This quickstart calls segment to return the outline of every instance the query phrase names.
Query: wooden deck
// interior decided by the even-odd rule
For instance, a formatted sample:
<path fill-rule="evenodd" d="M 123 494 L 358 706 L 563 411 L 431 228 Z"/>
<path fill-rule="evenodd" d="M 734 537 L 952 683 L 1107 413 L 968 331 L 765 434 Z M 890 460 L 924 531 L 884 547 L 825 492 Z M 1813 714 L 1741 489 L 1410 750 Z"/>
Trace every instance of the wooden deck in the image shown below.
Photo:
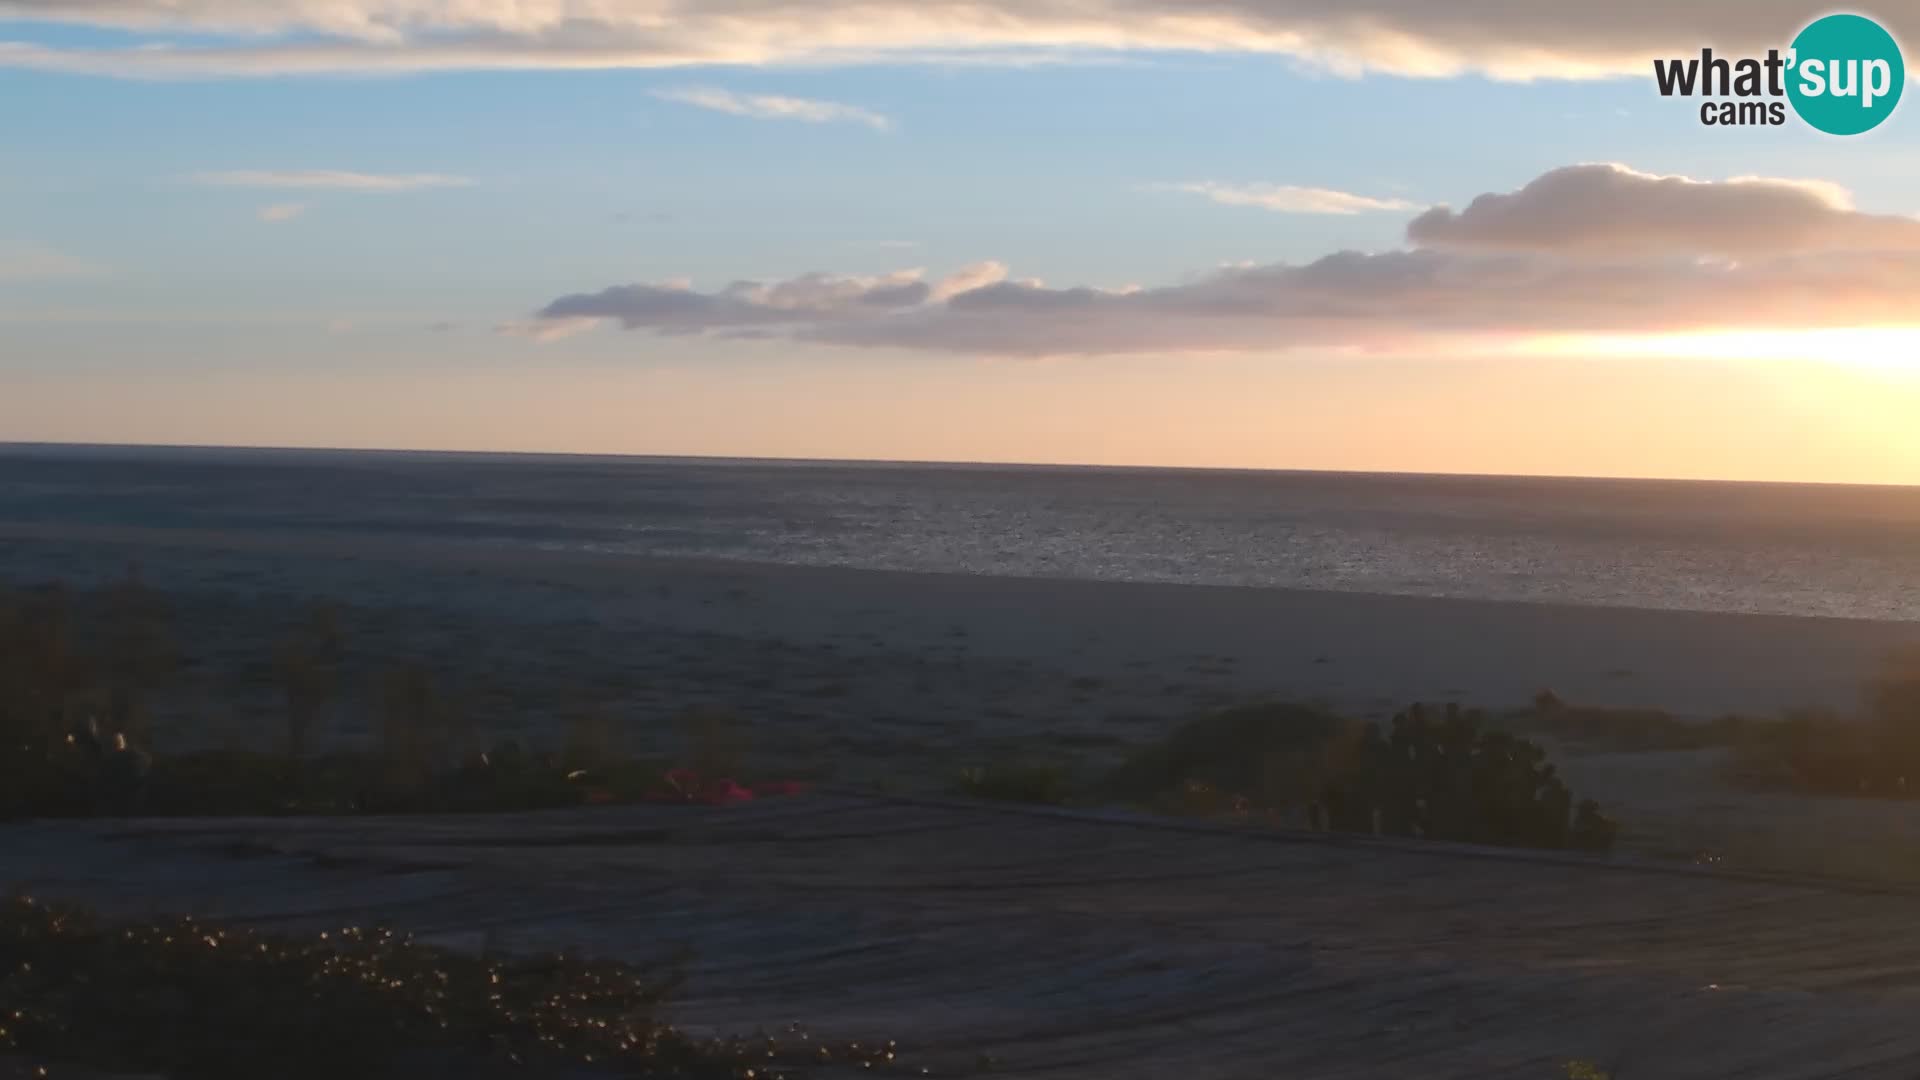
<path fill-rule="evenodd" d="M 630 807 L 519 816 L 55 823 L 0 828 L 0 881 L 43 895 L 77 898 L 117 914 L 180 912 L 290 926 L 387 923 L 445 943 L 533 951 L 568 946 L 645 962 L 687 950 L 692 977 L 672 1016 L 686 1025 L 744 1032 L 802 1021 L 823 1034 L 897 1038 L 910 1056 L 936 1066 L 971 1065 L 989 1053 L 1004 1074 L 1055 1077 L 1281 1077 L 1553 1080 L 1569 1058 L 1597 1059 L 1625 1079 L 1920 1078 L 1920 894 L 1897 888 L 1589 862 L 1567 858 L 1368 842 L 976 804 L 817 795 L 722 808 Z"/>

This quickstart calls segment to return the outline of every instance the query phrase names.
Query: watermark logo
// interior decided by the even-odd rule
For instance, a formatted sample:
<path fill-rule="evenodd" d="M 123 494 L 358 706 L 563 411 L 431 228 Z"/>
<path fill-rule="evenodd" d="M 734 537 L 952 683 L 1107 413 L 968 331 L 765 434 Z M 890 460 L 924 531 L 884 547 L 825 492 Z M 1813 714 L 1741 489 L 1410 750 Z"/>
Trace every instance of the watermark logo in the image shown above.
<path fill-rule="evenodd" d="M 1770 49 L 1764 58 L 1727 58 L 1703 48 L 1699 57 L 1654 61 L 1656 82 L 1662 97 L 1703 97 L 1699 119 L 1706 126 L 1778 126 L 1786 123 L 1789 108 L 1811 127 L 1831 135 L 1859 135 L 1880 126 L 1898 106 L 1907 82 L 1903 56 L 1894 36 L 1872 19 L 1854 14 L 1832 14 L 1812 22 L 1797 35 L 1785 53 Z"/>
<path fill-rule="evenodd" d="M 1790 56 L 1797 60 L 1797 78 L 1788 81 L 1788 95 L 1796 112 L 1812 127 L 1833 135 L 1858 135 L 1879 126 L 1897 108 L 1907 80 L 1901 50 L 1892 35 L 1875 21 L 1858 15 L 1836 14 L 1814 21 L 1795 38 Z"/>

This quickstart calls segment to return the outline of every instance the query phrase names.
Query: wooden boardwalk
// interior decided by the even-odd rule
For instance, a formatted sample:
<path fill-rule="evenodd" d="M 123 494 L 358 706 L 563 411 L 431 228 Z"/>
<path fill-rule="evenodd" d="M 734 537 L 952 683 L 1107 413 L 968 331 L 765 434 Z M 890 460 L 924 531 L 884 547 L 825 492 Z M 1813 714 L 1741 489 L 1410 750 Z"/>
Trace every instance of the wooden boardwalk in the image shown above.
<path fill-rule="evenodd" d="M 821 794 L 721 808 L 642 806 L 512 816 L 53 823 L 0 828 L 0 881 L 124 914 L 178 912 L 288 926 L 387 923 L 448 944 L 540 951 L 569 946 L 646 963 L 685 952 L 692 978 L 671 1013 L 685 1025 L 745 1032 L 803 1021 L 822 1035 L 895 1037 L 912 1057 L 943 1068 L 996 1057 L 1001 1074 L 1068 1078 L 1265 1077 L 1553 1080 L 1571 1057 L 1608 1063 L 1622 1080 L 1920 1078 L 1920 893 L 1898 888 L 1594 863 L 1576 859 L 1182 825 L 1121 816 Z"/>

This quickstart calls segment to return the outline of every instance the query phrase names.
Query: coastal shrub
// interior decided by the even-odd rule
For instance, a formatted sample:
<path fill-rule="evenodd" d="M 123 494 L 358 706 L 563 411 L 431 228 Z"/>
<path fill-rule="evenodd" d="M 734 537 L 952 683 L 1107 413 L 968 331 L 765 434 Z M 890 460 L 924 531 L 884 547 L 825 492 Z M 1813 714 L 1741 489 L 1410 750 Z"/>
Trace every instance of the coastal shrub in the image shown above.
<path fill-rule="evenodd" d="M 343 635 L 333 608 L 322 604 L 313 608 L 280 644 L 275 657 L 275 670 L 283 691 L 287 718 L 286 755 L 298 763 L 309 753 L 313 727 L 320 712 L 337 694 L 345 648 Z"/>
<path fill-rule="evenodd" d="M 962 770 L 955 783 L 955 793 L 966 797 L 1044 805 L 1063 805 L 1073 800 L 1073 783 L 1067 771 L 1057 766 L 1040 764 L 998 763 Z"/>
<path fill-rule="evenodd" d="M 1161 742 L 1136 753 L 1109 777 L 1105 788 L 1112 795 L 1153 806 L 1220 807 L 1241 814 L 1306 806 L 1314 824 L 1336 831 L 1508 845 L 1604 850 L 1612 846 L 1617 829 L 1590 800 L 1577 804 L 1538 744 L 1491 728 L 1484 714 L 1449 706 L 1437 714 L 1418 704 L 1395 717 L 1388 731 L 1305 706 L 1261 705 L 1228 710 L 1192 721 Z"/>
<path fill-rule="evenodd" d="M 1277 807 L 1304 804 L 1328 779 L 1352 771 L 1367 726 L 1308 705 L 1261 703 L 1220 710 L 1188 721 L 1163 739 L 1134 751 L 1103 782 L 1100 793 L 1117 800 L 1148 804 L 1195 795 L 1188 787 L 1191 783 Z"/>
<path fill-rule="evenodd" d="M 1596 707 L 1569 703 L 1548 692 L 1536 697 L 1533 708 L 1498 725 L 1521 733 L 1536 734 L 1615 751 L 1634 752 L 1692 750 L 1724 745 L 1738 736 L 1738 717 L 1711 725 L 1684 721 L 1662 710 Z"/>
<path fill-rule="evenodd" d="M 21 744 L 8 743 L 6 752 L 0 754 L 0 821 L 29 816 L 79 816 L 99 812 L 97 778 L 93 763 L 80 750 L 63 741 Z"/>
<path fill-rule="evenodd" d="M 709 1039 L 687 1035 L 657 1019 L 658 1010 L 680 980 L 676 969 L 653 972 L 569 954 L 533 958 L 475 955 L 422 945 L 385 929 L 348 926 L 310 934 L 272 934 L 184 918 L 114 925 L 80 909 L 18 897 L 0 903 L 0 1053 L 53 1066 L 69 1065 L 219 1080 L 450 1077 L 609 1075 L 708 1078 L 793 1076 L 826 1058 L 866 1071 L 895 1064 L 893 1043 L 822 1043 L 798 1031 L 789 1039 Z"/>
<path fill-rule="evenodd" d="M 1572 795 L 1539 745 L 1505 732 L 1488 730 L 1486 714 L 1450 705 L 1438 713 L 1418 705 L 1394 717 L 1388 734 L 1370 727 L 1360 768 L 1350 777 L 1331 783 L 1321 796 L 1332 828 L 1367 832 L 1369 825 L 1381 834 L 1480 843 L 1556 848 L 1606 849 L 1612 844 L 1614 829 L 1591 801 L 1576 808 Z"/>
<path fill-rule="evenodd" d="M 1723 716 L 1704 723 L 1684 721 L 1654 710 L 1625 710 L 1575 706 L 1544 692 L 1528 712 L 1505 721 L 1513 729 L 1618 750 L 1643 751 L 1725 749 L 1728 776 L 1742 785 L 1825 795 L 1899 799 L 1920 797 L 1920 650 L 1910 649 L 1890 654 L 1863 691 L 1863 713 L 1853 716 L 1816 709 L 1793 710 L 1777 717 Z"/>
<path fill-rule="evenodd" d="M 225 749 L 150 755 L 140 743 L 138 695 L 161 681 L 173 665 L 162 628 L 165 608 L 134 579 L 85 601 L 59 586 L 0 592 L 0 819 L 137 813 L 171 815 L 323 813 L 365 811 L 521 810 L 639 799 L 663 787 L 664 762 L 617 755 L 605 718 L 576 725 L 562 754 L 523 752 L 510 742 L 462 759 L 460 749 L 468 733 L 464 715 L 418 666 L 394 669 L 377 688 L 378 725 L 375 749 L 312 754 L 308 729 L 317 709 L 337 693 L 341 635 L 330 611 L 317 608 L 280 646 L 277 662 L 290 716 L 286 753 Z"/>
<path fill-rule="evenodd" d="M 425 787 L 454 763 L 470 726 L 461 708 L 438 691 L 431 673 L 416 663 L 389 669 L 379 686 L 378 743 L 384 771 L 383 782 L 388 788 L 400 791 Z"/>
<path fill-rule="evenodd" d="M 682 711 L 673 720 L 681 736 L 682 748 L 679 760 L 682 767 L 704 777 L 730 777 L 738 775 L 743 769 L 748 743 L 744 724 L 740 718 L 727 710 L 710 707 L 696 707 Z"/>
<path fill-rule="evenodd" d="M 561 760 L 570 769 L 595 769 L 620 761 L 627 756 L 621 747 L 620 728 L 611 716 L 601 710 L 585 710 L 567 717 Z"/>
<path fill-rule="evenodd" d="M 94 683 L 93 666 L 75 643 L 71 596 L 63 587 L 51 586 L 42 588 L 9 590 L 0 597 L 0 737 L 7 752 L 42 750 L 65 735 L 70 697 Z"/>
<path fill-rule="evenodd" d="M 1876 751 L 1882 766 L 1880 785 L 1907 795 L 1910 789 L 1920 789 L 1920 645 L 1890 654 L 1883 663 L 1881 672 L 1868 688 L 1867 705 L 1875 734 Z"/>
<path fill-rule="evenodd" d="M 624 752 L 614 718 L 587 707 L 567 716 L 563 744 L 554 752 L 503 739 L 476 753 L 469 709 L 419 664 L 395 666 L 376 680 L 371 697 L 374 741 L 370 749 L 327 749 L 316 744 L 318 718 L 340 694 L 346 655 L 343 630 L 333 609 L 322 605 L 304 612 L 272 650 L 269 671 L 284 699 L 287 729 L 281 752 L 234 748 L 149 754 L 141 724 L 143 695 L 166 681 L 177 662 L 167 629 L 167 605 L 131 572 L 125 581 L 93 593 L 74 593 L 60 586 L 0 590 L 0 819 L 118 814 L 197 815 L 373 812 L 516 811 L 689 795 L 668 778 L 670 761 Z M 744 724 L 722 710 L 694 709 L 675 718 L 684 742 L 676 773 L 703 778 L 694 801 L 707 800 L 719 788 L 758 795 L 791 794 L 803 788 L 789 772 L 769 779 L 744 776 Z"/>
<path fill-rule="evenodd" d="M 157 816 L 196 816 L 360 813 L 513 812 L 664 798 L 672 794 L 667 760 L 637 756 L 608 758 L 583 768 L 564 752 L 527 749 L 509 739 L 431 774 L 397 774 L 379 752 L 345 751 L 315 755 L 298 762 L 278 752 L 222 749 L 155 755 L 137 807 L 117 807 L 100 797 L 97 767 L 75 747 L 65 745 L 35 763 L 35 769 L 9 771 L 10 782 L 0 787 L 0 818 L 84 816 L 133 813 Z M 800 785 L 759 784 L 762 793 L 792 794 Z"/>
<path fill-rule="evenodd" d="M 144 734 L 144 699 L 150 693 L 166 685 L 179 666 L 180 655 L 172 634 L 171 609 L 164 596 L 141 581 L 138 565 L 132 565 L 122 579 L 104 589 L 101 598 L 103 610 L 95 625 L 99 640 L 96 648 L 98 685 L 104 696 L 104 708 L 94 712 L 101 734 L 108 736 L 121 734 L 137 742 Z"/>
<path fill-rule="evenodd" d="M 54 807 L 57 812 L 86 812 L 98 805 L 129 806 L 143 778 L 146 758 L 136 742 L 144 727 L 143 691 L 161 682 L 173 665 L 164 627 L 164 609 L 132 576 L 105 594 L 106 625 L 89 638 L 81 633 L 73 593 L 58 585 L 9 591 L 0 598 L 0 816 L 18 816 L 36 807 Z"/>
<path fill-rule="evenodd" d="M 1865 715 L 1855 719 L 1815 709 L 1792 712 L 1777 720 L 1747 724 L 1736 742 L 1727 766 L 1735 779 L 1750 786 L 1784 788 L 1815 794 L 1900 799 L 1920 797 L 1920 651 L 1908 650 L 1890 655 L 1864 692 Z"/>
<path fill-rule="evenodd" d="M 1795 710 L 1763 727 L 1753 726 L 1733 747 L 1726 767 L 1733 778 L 1749 786 L 1832 793 L 1855 793 L 1862 789 L 1873 752 L 1872 729 L 1868 723 L 1821 710 Z"/>

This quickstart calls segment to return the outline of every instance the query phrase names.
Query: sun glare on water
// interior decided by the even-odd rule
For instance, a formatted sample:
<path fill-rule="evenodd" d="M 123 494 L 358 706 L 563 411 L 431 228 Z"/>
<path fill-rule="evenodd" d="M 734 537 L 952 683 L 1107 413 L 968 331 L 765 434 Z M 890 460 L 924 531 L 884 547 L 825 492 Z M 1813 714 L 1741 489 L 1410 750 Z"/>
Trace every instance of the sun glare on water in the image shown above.
<path fill-rule="evenodd" d="M 1534 355 L 1645 358 L 1817 362 L 1920 374 L 1920 326 L 1880 326 L 1812 329 L 1726 330 L 1652 334 L 1596 334 L 1562 335 L 1529 339 L 1516 349 Z"/>

